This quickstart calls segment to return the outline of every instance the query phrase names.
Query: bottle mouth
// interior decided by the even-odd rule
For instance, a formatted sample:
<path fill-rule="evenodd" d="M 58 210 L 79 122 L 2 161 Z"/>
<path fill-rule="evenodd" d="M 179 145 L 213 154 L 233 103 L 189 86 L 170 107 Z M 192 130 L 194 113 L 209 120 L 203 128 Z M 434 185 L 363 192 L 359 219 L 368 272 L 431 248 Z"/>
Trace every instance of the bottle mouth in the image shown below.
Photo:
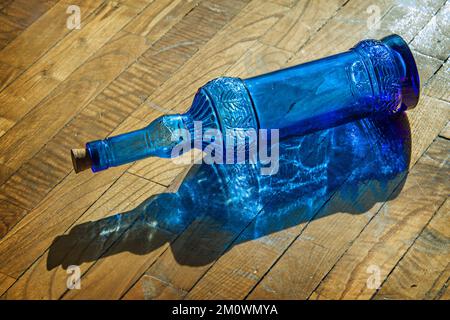
<path fill-rule="evenodd" d="M 418 103 L 420 95 L 420 80 L 416 63 L 412 53 L 408 45 L 403 38 L 398 35 L 394 34 L 380 40 L 387 46 L 398 54 L 401 59 L 400 63 L 403 65 L 404 71 L 400 82 L 401 86 L 402 104 L 402 110 L 415 108 Z"/>

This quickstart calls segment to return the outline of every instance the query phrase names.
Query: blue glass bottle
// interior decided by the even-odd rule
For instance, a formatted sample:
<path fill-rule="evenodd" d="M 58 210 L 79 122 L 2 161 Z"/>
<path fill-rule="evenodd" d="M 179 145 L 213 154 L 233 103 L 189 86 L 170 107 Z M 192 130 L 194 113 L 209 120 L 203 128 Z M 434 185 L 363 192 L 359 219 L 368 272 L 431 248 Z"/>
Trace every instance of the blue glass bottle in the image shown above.
<path fill-rule="evenodd" d="M 392 35 L 379 40 L 364 40 L 348 51 L 343 53 L 248 79 L 223 77 L 212 80 L 198 90 L 191 107 L 186 113 L 160 116 L 146 128 L 102 140 L 87 143 L 85 149 L 71 150 L 75 171 L 80 171 L 90 167 L 95 172 L 151 156 L 170 158 L 172 149 L 180 141 L 172 141 L 172 133 L 178 129 L 187 129 L 194 138 L 194 121 L 201 121 L 203 133 L 209 129 L 216 129 L 222 132 L 233 128 L 248 129 L 279 129 L 280 138 L 295 135 L 301 135 L 370 116 L 393 114 L 416 106 L 419 98 L 420 86 L 417 68 L 411 52 L 406 42 L 399 35 Z"/>

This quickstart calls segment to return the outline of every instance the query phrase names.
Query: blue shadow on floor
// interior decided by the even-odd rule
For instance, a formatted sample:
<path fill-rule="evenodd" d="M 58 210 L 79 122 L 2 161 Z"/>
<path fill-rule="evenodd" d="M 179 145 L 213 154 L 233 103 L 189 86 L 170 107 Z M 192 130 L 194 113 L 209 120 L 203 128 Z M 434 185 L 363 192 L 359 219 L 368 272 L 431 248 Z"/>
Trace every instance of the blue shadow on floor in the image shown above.
<path fill-rule="evenodd" d="M 127 251 L 140 255 L 145 255 L 170 242 L 173 255 L 179 264 L 196 266 L 205 265 L 217 259 L 233 246 L 246 241 L 265 239 L 267 235 L 316 219 L 339 212 L 358 214 L 366 212 L 377 203 L 395 198 L 401 190 L 409 167 L 411 148 L 410 127 L 405 113 L 396 116 L 380 118 L 368 118 L 300 137 L 293 137 L 280 143 L 279 171 L 276 175 L 268 176 L 260 175 L 260 166 L 248 164 L 228 165 L 197 165 L 192 167 L 176 193 L 165 193 L 152 196 L 133 210 L 96 221 L 75 225 L 68 234 L 55 238 L 49 252 L 47 263 L 48 271 L 60 265 L 64 268 Z"/>

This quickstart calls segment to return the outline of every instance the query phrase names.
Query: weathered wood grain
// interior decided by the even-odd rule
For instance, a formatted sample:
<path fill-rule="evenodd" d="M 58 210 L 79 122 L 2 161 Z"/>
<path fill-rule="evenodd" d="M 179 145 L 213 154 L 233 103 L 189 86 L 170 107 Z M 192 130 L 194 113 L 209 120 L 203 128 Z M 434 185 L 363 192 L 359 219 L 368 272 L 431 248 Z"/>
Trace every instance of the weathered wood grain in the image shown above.
<path fill-rule="evenodd" d="M 0 12 L 4 10 L 9 6 L 12 4 L 13 0 L 6 0 L 1 3 L 0 4 Z"/>
<path fill-rule="evenodd" d="M 57 186 L 40 204 L 21 220 L 19 224 L 2 239 L 0 241 L 0 271 L 10 276 L 18 277 L 49 247 L 53 240 L 57 235 L 61 234 L 89 208 L 111 185 L 122 173 L 120 170 L 113 169 L 104 174 L 99 174 L 95 175 L 89 172 L 77 175 L 72 173 Z"/>
<path fill-rule="evenodd" d="M 379 269 L 380 280 L 383 281 L 395 266 L 436 211 L 443 203 L 448 196 L 450 189 L 448 184 L 449 174 L 448 150 L 450 146 L 450 142 L 444 139 L 438 138 L 429 148 L 408 175 L 402 192 L 398 197 L 383 205 L 386 208 L 373 218 L 354 242 L 334 266 L 314 292 L 311 298 L 339 299 L 364 299 L 371 298 L 375 292 L 376 288 L 367 285 L 370 274 L 369 267 L 373 266 Z"/>
<path fill-rule="evenodd" d="M 70 0 L 64 0 L 57 3 L 5 47 L 0 52 L 0 62 L 11 66 L 21 71 L 1 82 L 0 91 L 15 80 L 19 74 L 23 73 L 27 69 L 71 31 L 66 26 L 68 15 L 66 11 L 69 5 L 72 4 Z M 102 4 L 103 0 L 87 0 L 79 3 L 81 17 L 83 24 L 88 22 L 92 13 Z"/>
<path fill-rule="evenodd" d="M 271 0 L 271 2 L 284 6 L 291 8 L 297 3 L 298 3 L 299 0 Z"/>
<path fill-rule="evenodd" d="M 15 279 L 4 274 L 0 273 L 0 296 L 14 283 Z"/>
<path fill-rule="evenodd" d="M 224 74 L 228 68 L 232 66 L 240 56 L 255 44 L 257 39 L 259 38 L 279 20 L 287 10 L 285 7 L 276 6 L 266 2 L 263 4 L 259 1 L 252 1 L 249 5 L 244 8 L 237 17 L 208 42 L 202 50 L 193 56 L 173 77 L 150 96 L 148 100 L 151 104 L 156 105 L 172 112 L 185 111 L 189 106 L 192 98 L 198 88 L 211 79 Z M 152 52 L 144 54 L 146 58 L 152 59 Z M 199 66 L 207 66 L 207 69 L 200 68 Z M 190 75 L 189 79 L 186 78 L 186 73 Z M 148 104 L 143 109 L 148 110 Z M 165 50 L 164 46 L 158 50 Z"/>
<path fill-rule="evenodd" d="M 445 3 L 445 1 L 435 1 L 422 8 L 419 10 L 413 6 L 400 5 L 393 1 L 385 1 L 377 2 L 376 5 L 380 12 L 380 22 L 378 26 L 368 23 L 370 15 L 367 10 L 370 5 L 365 1 L 356 0 L 358 1 L 349 1 L 323 29 L 305 46 L 298 51 L 295 58 L 289 62 L 295 64 L 302 63 L 312 59 L 311 57 L 321 57 L 348 50 L 355 44 L 362 39 L 369 38 L 379 39 L 393 33 L 398 33 L 408 42 L 413 41 L 415 35 L 424 28 L 433 16 Z M 325 45 L 333 42 L 333 46 Z"/>
<path fill-rule="evenodd" d="M 271 45 L 268 45 L 258 40 L 255 44 L 238 59 L 231 67 L 227 69 L 226 73 L 235 77 L 248 78 L 256 75 L 281 69 L 281 68 L 285 67 L 286 63 L 292 55 L 292 53 L 288 51 L 280 49 Z"/>
<path fill-rule="evenodd" d="M 173 1 L 167 0 L 162 1 L 155 1 L 149 6 L 124 29 L 125 31 L 146 37 L 147 38 L 149 46 L 158 40 L 169 30 L 181 20 L 182 20 L 187 13 L 199 5 L 200 0 L 195 1 L 183 0 L 177 0 Z"/>
<path fill-rule="evenodd" d="M 17 282 L 8 291 L 6 297 L 10 299 L 59 299 L 67 289 L 66 285 L 68 277 L 66 270 L 70 265 L 78 265 L 83 275 L 118 238 L 125 229 L 131 226 L 134 221 L 117 215 L 135 208 L 150 196 L 163 192 L 165 188 L 142 178 L 129 174 L 124 174 L 103 194 L 98 199 L 78 220 L 74 222 L 73 227 L 54 239 L 50 251 L 45 252 L 44 256 L 37 260 Z M 81 290 L 84 290 L 84 284 L 81 282 Z M 104 219 L 102 223 L 98 223 L 99 219 Z"/>
<path fill-rule="evenodd" d="M 4 200 L 0 200 L 0 239 L 4 237 L 12 228 L 16 224 L 17 220 L 23 217 L 27 214 L 27 210 L 26 210 Z"/>
<path fill-rule="evenodd" d="M 24 71 L 23 70 L 11 66 L 5 63 L 1 62 L 0 63 L 0 91 L 2 90 L 20 74 Z M 11 123 L 8 123 L 4 124 L 0 124 L 0 127 L 7 127 L 11 125 Z M 2 118 L 2 120 L 0 120 L 1 121 L 10 122 L 6 119 Z M 0 131 L 0 135 L 4 135 L 5 131 L 1 132 Z"/>
<path fill-rule="evenodd" d="M 448 198 L 432 218 L 429 223 L 403 257 L 375 295 L 375 299 L 433 299 L 438 296 L 440 289 L 443 287 L 450 276 L 450 227 L 448 223 L 450 220 L 450 202 Z"/>
<path fill-rule="evenodd" d="M 381 8 L 380 16 L 381 20 L 379 26 L 375 24 L 370 28 L 372 36 L 376 38 L 394 33 L 401 35 L 406 41 L 410 42 L 417 36 L 419 31 L 431 21 L 436 14 L 438 12 L 446 5 L 447 1 L 443 0 L 434 0 L 427 2 L 417 2 L 417 3 L 393 1 L 385 1 L 366 4 L 366 16 L 360 23 L 365 24 L 368 28 L 370 24 L 374 23 L 375 13 L 373 6 Z M 388 4 L 390 6 L 387 11 L 383 11 L 384 4 Z"/>
<path fill-rule="evenodd" d="M 59 0 L 44 0 L 46 1 L 38 0 L 18 0 L 14 1 L 11 1 L 1 4 L 0 19 L 0 49 L 2 49 L 12 41 L 20 34 L 31 24 L 53 6 Z"/>
<path fill-rule="evenodd" d="M 111 187 L 116 180 L 124 174 L 124 168 L 113 168 L 113 169 L 94 175 L 88 171 L 78 175 L 72 172 L 46 196 L 44 200 L 23 219 L 18 224 L 15 228 L 8 233 L 6 237 L 0 240 L 0 257 L 3 264 L 0 268 L 6 273 L 19 275 L 27 271 L 26 276 L 33 271 L 28 268 L 36 259 L 40 258 L 34 265 L 38 265 L 42 268 L 40 274 L 45 275 L 47 256 L 40 256 L 49 248 L 55 237 L 62 234 Z M 119 134 L 131 130 L 130 125 L 136 125 L 135 121 L 130 120 L 123 123 L 114 133 Z M 29 280 L 29 287 L 39 286 L 39 281 L 35 284 Z M 55 220 L 55 212 L 60 212 L 56 216 Z"/>
<path fill-rule="evenodd" d="M 52 93 L 49 97 L 30 112 L 10 131 L 0 138 L 0 144 L 3 151 L 0 158 L 7 167 L 17 170 L 46 144 L 47 144 L 45 157 L 49 158 L 40 163 L 41 158 L 35 158 L 34 165 L 42 168 L 29 167 L 23 176 L 25 180 L 39 180 L 45 189 L 49 187 L 44 184 L 56 176 L 61 177 L 61 170 L 68 167 L 70 158 L 66 151 L 62 153 L 61 147 L 71 148 L 65 143 L 60 147 L 50 140 L 69 120 L 75 116 L 111 82 L 127 68 L 146 48 L 145 40 L 141 37 L 132 34 L 121 32 L 110 42 L 106 45 Z M 29 185 L 22 183 L 12 183 L 2 186 L 2 189 L 12 187 L 1 195 L 15 203 L 14 198 L 21 199 L 30 195 L 29 191 L 33 184 Z M 111 120 L 115 121 L 113 112 L 105 112 L 103 118 L 96 120 L 100 124 L 110 125 Z M 122 112 L 126 112 L 134 100 L 129 100 L 122 108 Z M 73 131 L 65 136 L 65 141 L 72 142 L 71 138 L 77 133 Z M 39 122 L 44 119 L 51 125 L 41 126 Z M 21 206 L 28 208 L 29 204 L 22 202 Z M 22 177 L 17 175 L 13 179 L 17 180 Z M 39 188 L 31 191 L 40 192 Z M 126 100 L 121 98 L 120 102 Z"/>
<path fill-rule="evenodd" d="M 424 93 L 431 96 L 445 101 L 450 102 L 450 62 L 448 59 L 447 62 L 441 66 L 441 68 L 437 71 L 426 85 L 424 89 Z"/>
<path fill-rule="evenodd" d="M 449 56 L 450 40 L 450 25 L 448 21 L 450 13 L 450 4 L 447 0 L 444 5 L 440 7 L 437 13 L 433 16 L 426 26 L 414 39 L 411 44 L 411 47 L 415 50 L 423 54 L 443 60 L 447 60 Z"/>
<path fill-rule="evenodd" d="M 281 49 L 292 52 L 297 52 L 300 47 L 309 40 L 312 35 L 330 19 L 347 1 L 345 0 L 335 0 L 331 1 L 323 0 L 317 1 L 299 1 L 294 7 L 263 36 L 261 40 L 264 43 L 275 46 Z"/>
<path fill-rule="evenodd" d="M 123 232 L 118 240 L 108 250 L 92 267 L 82 278 L 84 290 L 74 291 L 75 290 L 67 291 L 63 298 L 66 299 L 91 299 L 95 298 L 110 299 L 117 299 L 123 296 L 126 291 L 135 283 L 149 266 L 166 250 L 168 246 L 176 237 L 176 232 L 164 228 L 174 228 L 173 224 L 176 223 L 176 219 L 169 224 L 164 224 L 157 220 L 153 220 L 153 216 L 154 212 L 146 209 L 147 205 L 152 205 L 153 201 L 162 201 L 152 197 L 144 204 L 132 212 L 132 216 L 138 215 L 138 219 L 127 229 Z M 165 198 L 170 197 L 170 193 L 175 192 L 179 184 L 183 179 L 185 175 L 181 175 L 177 182 L 165 190 Z M 153 210 L 158 210 L 159 205 L 164 209 L 164 200 L 156 207 L 152 207 Z M 161 216 L 160 219 L 164 219 L 166 212 L 160 211 Z M 142 212 L 142 208 L 147 211 Z M 107 281 L 100 280 L 107 279 Z"/>
<path fill-rule="evenodd" d="M 439 136 L 440 136 L 449 140 L 450 140 L 450 120 L 445 127 L 440 133 Z"/>
<path fill-rule="evenodd" d="M 422 94 L 427 94 L 438 98 L 438 95 L 432 93 L 428 91 L 434 87 L 431 83 L 436 76 L 437 73 L 441 73 L 440 72 L 441 67 L 442 69 L 443 61 L 435 58 L 424 55 L 416 51 L 413 51 L 413 55 L 415 60 L 418 67 L 419 77 L 421 82 Z"/>
<path fill-rule="evenodd" d="M 86 23 L 78 32 L 71 32 L 61 41 L 51 49 L 40 59 L 21 75 L 9 86 L 0 93 L 0 117 L 9 120 L 12 125 L 19 123 L 28 126 L 25 121 L 21 121 L 22 117 L 36 107 L 45 97 L 47 101 L 53 98 L 46 96 L 63 82 L 66 86 L 73 78 L 64 82 L 74 71 L 83 72 L 76 69 L 83 64 L 81 70 L 87 67 L 85 63 L 98 49 L 102 47 L 138 13 L 143 9 L 144 5 L 140 4 L 141 8 L 135 8 L 132 2 L 142 3 L 137 0 L 133 0 L 124 5 L 112 2 L 104 3 Z M 8 153 L 8 148 L 13 148 L 16 143 L 23 141 L 24 134 L 18 125 L 10 134 L 0 136 L 0 145 L 5 152 L 0 159 L 0 163 L 6 163 L 11 160 L 4 158 Z M 11 127 L 1 127 L 1 131 L 8 131 Z"/>

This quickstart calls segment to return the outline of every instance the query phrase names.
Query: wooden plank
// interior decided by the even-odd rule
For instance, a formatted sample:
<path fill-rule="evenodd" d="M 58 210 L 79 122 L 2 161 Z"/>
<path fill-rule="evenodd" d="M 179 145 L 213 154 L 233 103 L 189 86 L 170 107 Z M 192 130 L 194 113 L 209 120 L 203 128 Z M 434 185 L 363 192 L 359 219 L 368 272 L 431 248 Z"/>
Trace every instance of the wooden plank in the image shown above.
<path fill-rule="evenodd" d="M 273 45 L 281 49 L 292 52 L 297 52 L 299 48 L 307 42 L 313 34 L 327 22 L 342 6 L 347 0 L 321 0 L 317 1 L 299 1 L 291 10 L 262 37 L 261 41 L 266 44 Z"/>
<path fill-rule="evenodd" d="M 417 33 L 425 27 L 436 11 L 444 5 L 446 1 L 440 0 L 426 6 L 420 6 L 420 10 L 413 6 L 399 5 L 392 1 L 384 1 L 376 3 L 380 13 L 381 18 L 379 28 L 371 27 L 368 23 L 369 14 L 366 9 L 371 5 L 364 1 L 349 1 L 327 25 L 305 46 L 298 51 L 295 58 L 289 62 L 294 65 L 314 59 L 345 51 L 354 46 L 358 41 L 369 38 L 380 39 L 385 36 L 395 33 L 399 34 L 409 43 Z M 324 45 L 324 43 L 333 43 L 333 45 Z"/>
<path fill-rule="evenodd" d="M 422 156 L 423 153 L 433 140 L 445 126 L 449 117 L 449 112 L 448 103 L 427 96 L 423 96 L 417 107 L 415 109 L 408 112 L 408 117 L 410 124 L 412 137 L 417 137 L 422 134 L 424 136 L 422 139 L 416 138 L 412 144 L 411 149 L 411 161 L 410 166 L 414 164 L 417 159 Z M 437 106 L 437 110 L 432 110 L 433 106 Z M 430 115 L 424 115 L 427 111 Z"/>
<path fill-rule="evenodd" d="M 449 140 L 450 140 L 450 120 L 445 127 L 441 132 L 439 135 L 440 136 Z"/>
<path fill-rule="evenodd" d="M 291 52 L 277 48 L 271 45 L 268 45 L 258 40 L 255 44 L 238 59 L 231 67 L 227 69 L 226 74 L 237 77 L 246 78 L 252 77 L 260 74 L 278 70 L 286 66 L 287 61 L 291 58 L 292 54 Z"/>
<path fill-rule="evenodd" d="M 445 101 L 450 102 L 450 62 L 448 59 L 447 62 L 441 66 L 441 67 L 433 76 L 430 81 L 426 85 L 423 91 L 425 95 L 426 94 L 431 96 Z"/>
<path fill-rule="evenodd" d="M 94 267 L 87 272 L 82 278 L 82 282 L 85 287 L 81 290 L 74 290 L 68 291 L 63 297 L 63 299 L 119 299 L 124 293 L 145 271 L 166 248 L 167 244 L 155 248 L 142 256 L 128 251 L 129 247 L 122 242 L 115 246 L 114 250 L 119 252 L 115 255 L 111 256 L 106 259 L 102 259 L 96 262 Z M 154 243 L 168 243 L 175 238 L 172 234 L 163 232 L 159 230 L 152 238 Z M 146 243 L 139 239 L 139 243 L 134 247 L 139 250 L 139 245 L 146 246 Z M 128 268 L 130 272 L 125 272 Z"/>
<path fill-rule="evenodd" d="M 0 118 L 9 119 L 9 123 L 16 124 L 28 113 L 33 109 L 46 97 L 48 102 L 53 96 L 47 97 L 57 86 L 63 82 L 67 85 L 66 79 L 73 80 L 68 78 L 74 71 L 81 72 L 77 68 L 86 62 L 98 49 L 102 47 L 136 15 L 143 7 L 138 9 L 132 6 L 133 1 L 139 3 L 139 0 L 131 0 L 128 5 L 118 5 L 111 2 L 105 3 L 96 13 L 78 32 L 72 32 L 50 50 L 9 86 L 0 93 Z M 0 136 L 0 145 L 3 150 L 7 150 L 11 145 L 23 139 L 23 134 L 18 133 L 21 129 L 15 129 L 7 136 Z M 0 162 L 5 163 L 10 161 L 2 156 Z M 11 127 L 1 127 L 1 131 L 8 131 Z"/>
<path fill-rule="evenodd" d="M 103 174 L 98 174 L 94 176 L 91 172 L 87 172 L 80 175 L 71 174 L 65 179 L 33 210 L 20 221 L 4 238 L 0 240 L 0 271 L 12 277 L 19 277 L 50 245 L 55 237 L 63 232 L 75 221 L 101 196 L 122 173 L 120 170 L 113 169 Z"/>
<path fill-rule="evenodd" d="M 6 166 L 2 164 L 0 164 L 0 184 L 4 182 L 7 178 L 8 177 L 12 175 L 12 174 L 16 171 L 11 168 L 9 168 Z"/>
<path fill-rule="evenodd" d="M 71 32 L 66 26 L 68 15 L 66 11 L 69 5 L 72 4 L 70 0 L 62 0 L 51 8 L 5 47 L 0 52 L 0 65 L 3 64 L 11 66 L 11 68 L 15 68 L 16 72 L 8 77 L 1 80 L 0 91 L 10 84 L 21 74 L 64 37 Z M 83 24 L 88 22 L 92 13 L 99 7 L 103 0 L 88 0 L 77 4 L 80 8 L 81 16 Z"/>
<path fill-rule="evenodd" d="M 166 250 L 161 256 L 150 268 L 145 274 L 158 279 L 179 290 L 186 291 L 190 291 L 197 281 L 207 272 L 218 257 L 222 254 L 237 235 L 239 231 L 231 222 L 226 226 L 222 220 L 221 224 L 208 217 L 203 217 L 194 223 L 174 241 L 170 250 Z M 244 225 L 248 224 L 252 216 L 248 214 L 248 219 L 243 218 L 238 222 Z M 233 285 L 230 289 L 239 290 L 239 285 Z M 187 298 L 194 298 L 188 294 Z M 239 254 L 244 255 L 243 250 Z"/>
<path fill-rule="evenodd" d="M 118 238 L 127 228 L 131 227 L 137 215 L 133 215 L 133 209 L 140 206 L 145 200 L 154 195 L 163 192 L 165 188 L 157 184 L 130 174 L 124 174 L 91 206 L 87 212 L 78 219 L 70 229 L 53 239 L 50 249 L 38 260 L 26 272 L 8 291 L 6 295 L 6 299 L 58 299 L 67 289 L 67 281 L 68 275 L 66 269 L 70 266 L 78 266 L 82 274 L 88 270 L 95 262 Z M 85 286 L 81 281 L 81 291 Z M 135 239 L 135 241 L 144 241 L 144 239 Z"/>
<path fill-rule="evenodd" d="M 20 74 L 24 71 L 23 70 L 18 68 L 13 67 L 5 63 L 1 62 L 0 63 L 0 91 L 2 90 L 10 83 Z M 12 124 L 0 124 L 0 128 L 2 127 L 6 127 Z M 6 132 L 0 132 L 0 136 L 4 134 Z M 6 119 L 1 118 L 4 120 L 2 121 L 9 121 Z"/>
<path fill-rule="evenodd" d="M 12 4 L 14 0 L 4 0 L 4 1 L 0 3 L 0 12 L 1 12 L 11 5 Z"/>
<path fill-rule="evenodd" d="M 41 256 L 38 263 L 45 267 L 47 262 L 43 261 L 42 253 L 49 248 L 54 238 L 63 233 L 88 209 L 92 206 L 103 193 L 107 191 L 124 172 L 123 168 L 114 168 L 94 175 L 90 172 L 86 172 L 76 175 L 73 171 L 46 196 L 44 200 L 17 224 L 14 229 L 9 232 L 6 237 L 0 240 L 0 269 L 10 275 L 14 274 L 19 277 L 35 260 Z M 135 125 L 135 121 L 130 120 L 123 123 L 114 133 L 119 134 L 130 130 L 129 124 Z M 54 212 L 61 212 L 56 217 Z"/>
<path fill-rule="evenodd" d="M 393 1 L 395 2 L 387 2 L 392 4 L 391 5 L 387 12 L 382 10 L 380 11 L 381 22 L 378 29 L 375 27 L 371 28 L 370 32 L 372 37 L 377 38 L 392 34 L 400 34 L 407 42 L 411 42 L 423 28 L 447 2 L 444 0 L 438 0 L 427 3 L 422 2 L 412 3 Z M 359 22 L 366 25 L 371 22 L 373 23 L 374 11 L 370 11 L 370 6 L 374 5 L 381 8 L 383 5 L 378 1 L 375 3 L 367 4 L 366 14 L 364 18 Z"/>
<path fill-rule="evenodd" d="M 15 279 L 4 274 L 0 273 L 0 297 L 15 281 Z"/>
<path fill-rule="evenodd" d="M 166 71 L 158 67 L 158 63 L 162 65 L 167 64 L 167 60 L 175 62 L 181 60 L 186 61 L 197 52 L 201 44 L 203 44 L 214 35 L 227 23 L 231 20 L 248 1 L 237 1 L 226 3 L 215 0 L 213 1 L 204 1 L 176 25 L 169 34 L 152 46 L 144 55 L 140 61 L 145 66 L 151 66 L 153 71 L 152 74 L 143 67 L 140 74 L 142 81 L 153 83 L 161 77 L 165 77 Z M 134 117 L 142 119 L 141 116 L 153 110 L 151 106 L 158 104 L 152 96 L 168 90 L 174 91 L 173 86 L 176 82 L 170 80 L 171 85 L 162 85 L 158 82 L 155 86 L 158 93 L 153 93 L 148 100 L 140 108 L 140 113 L 134 113 Z M 173 55 L 174 52 L 178 52 L 176 56 Z M 194 24 L 197 28 L 191 28 Z M 167 55 L 163 54 L 167 51 Z M 164 109 L 169 110 L 169 108 Z"/>
<path fill-rule="evenodd" d="M 31 24 L 42 15 L 56 4 L 57 0 L 48 0 L 44 1 L 38 0 L 17 0 L 2 6 L 2 10 L 0 12 L 0 49 L 4 48 L 9 43 L 15 39 L 20 34 Z"/>
<path fill-rule="evenodd" d="M 439 298 L 441 300 L 450 300 L 450 293 L 449 284 L 449 280 L 447 280 L 447 282 L 441 290 Z"/>
<path fill-rule="evenodd" d="M 219 15 L 224 16 L 223 12 L 217 13 L 210 11 L 205 5 L 201 5 L 192 11 L 159 41 L 150 50 L 152 59 L 139 60 L 131 66 L 115 80 L 85 108 L 47 143 L 35 156 L 24 164 L 0 189 L 0 197 L 25 208 L 32 208 L 62 179 L 66 176 L 71 169 L 71 163 L 68 152 L 70 148 L 83 145 L 85 142 L 105 137 L 151 94 L 156 89 L 163 83 L 181 66 L 211 37 L 229 20 L 216 19 L 216 23 L 206 28 L 199 22 L 204 15 L 214 16 Z M 159 50 L 160 46 L 165 46 L 170 40 L 183 43 L 189 39 L 194 40 L 192 44 L 184 46 L 173 46 L 164 50 Z M 8 177 L 15 171 L 4 166 L 4 171 L 0 173 L 0 178 Z M 226 16 L 230 19 L 236 13 L 245 2 L 240 6 L 236 5 Z M 138 120 L 134 126 L 130 126 L 128 130 L 134 130 L 147 124 Z M 33 190 L 33 192 L 18 192 L 18 190 Z M 128 36 L 133 39 L 139 39 L 132 35 Z M 199 26 L 200 31 L 191 26 Z"/>
<path fill-rule="evenodd" d="M 272 0 L 270 1 L 279 5 L 285 6 L 291 8 L 297 3 L 298 3 L 299 0 Z"/>
<path fill-rule="evenodd" d="M 177 196 L 172 194 L 176 189 L 176 185 L 172 185 L 163 195 L 150 198 L 134 211 L 130 212 L 133 218 L 137 218 L 135 223 L 121 235 L 117 242 L 113 244 L 103 256 L 92 267 L 82 278 L 84 289 L 67 291 L 63 299 L 118 299 L 137 281 L 144 272 L 160 255 L 176 237 L 177 231 L 180 227 L 176 223 L 179 218 L 165 211 L 165 206 L 168 202 L 170 209 L 171 199 L 176 200 Z M 106 277 L 109 281 L 101 281 Z"/>
<path fill-rule="evenodd" d="M 162 282 L 158 279 L 148 276 L 144 275 L 134 287 L 129 291 L 126 294 L 123 298 L 125 300 L 147 300 L 151 299 L 172 300 L 181 300 L 188 293 L 172 287 Z"/>
<path fill-rule="evenodd" d="M 158 40 L 169 30 L 181 20 L 187 13 L 198 5 L 200 1 L 178 0 L 172 1 L 167 0 L 163 1 L 155 1 L 149 6 L 124 29 L 125 31 L 146 37 L 150 46 Z"/>
<path fill-rule="evenodd" d="M 12 227 L 16 224 L 18 220 L 22 218 L 28 213 L 27 210 L 21 208 L 4 200 L 0 200 L 0 239 L 4 237 Z"/>
<path fill-rule="evenodd" d="M 235 63 L 237 59 L 256 43 L 256 40 L 264 34 L 286 12 L 286 8 L 273 5 L 265 2 L 263 6 L 259 1 L 252 1 L 238 16 L 203 47 L 201 51 L 194 55 L 173 77 L 150 96 L 148 100 L 153 105 L 157 105 L 168 111 L 176 112 L 180 110 L 184 111 L 188 108 L 191 101 L 189 101 L 199 87 L 211 79 L 224 74 L 225 71 Z M 167 46 L 171 46 L 175 44 L 171 42 L 159 48 L 154 48 L 158 50 L 166 50 Z M 152 108 L 145 104 L 142 109 L 135 113 L 141 113 Z M 144 54 L 146 58 L 152 59 L 152 52 Z M 200 65 L 209 67 L 205 70 L 199 69 Z M 203 22 L 213 23 L 213 18 L 209 17 L 210 21 Z M 189 79 L 186 79 L 186 74 L 190 75 Z"/>
<path fill-rule="evenodd" d="M 327 275 L 310 298 L 317 299 L 370 299 L 375 292 L 376 287 L 366 285 L 370 274 L 369 267 L 378 269 L 379 275 L 379 281 L 383 281 L 414 241 L 417 236 L 432 217 L 434 212 L 443 204 L 450 191 L 450 187 L 448 183 L 449 175 L 448 150 L 450 146 L 450 142 L 444 139 L 438 138 L 429 148 L 425 154 L 411 171 L 407 177 L 403 192 L 396 198 L 385 204 L 386 210 L 382 210 L 367 226 Z"/>
<path fill-rule="evenodd" d="M 376 299 L 433 299 L 439 294 L 439 290 L 443 287 L 450 276 L 450 228 L 448 224 L 450 220 L 450 202 L 448 198 L 432 218 L 429 223 L 393 270 L 374 297 Z"/>
<path fill-rule="evenodd" d="M 438 59 L 424 55 L 416 51 L 413 51 L 413 55 L 417 65 L 419 74 L 419 79 L 420 77 L 422 91 L 421 94 L 425 94 L 433 96 L 439 99 L 439 95 L 435 95 L 430 92 L 435 84 L 431 85 L 431 83 L 436 76 L 437 73 L 441 73 L 440 69 L 441 69 L 444 62 Z"/>
<path fill-rule="evenodd" d="M 450 26 L 448 22 L 448 17 L 450 14 L 450 4 L 447 0 L 436 14 L 431 19 L 428 23 L 413 40 L 411 44 L 413 49 L 421 53 L 444 61 L 448 59 L 449 56 L 450 40 L 449 34 L 450 30 Z"/>

